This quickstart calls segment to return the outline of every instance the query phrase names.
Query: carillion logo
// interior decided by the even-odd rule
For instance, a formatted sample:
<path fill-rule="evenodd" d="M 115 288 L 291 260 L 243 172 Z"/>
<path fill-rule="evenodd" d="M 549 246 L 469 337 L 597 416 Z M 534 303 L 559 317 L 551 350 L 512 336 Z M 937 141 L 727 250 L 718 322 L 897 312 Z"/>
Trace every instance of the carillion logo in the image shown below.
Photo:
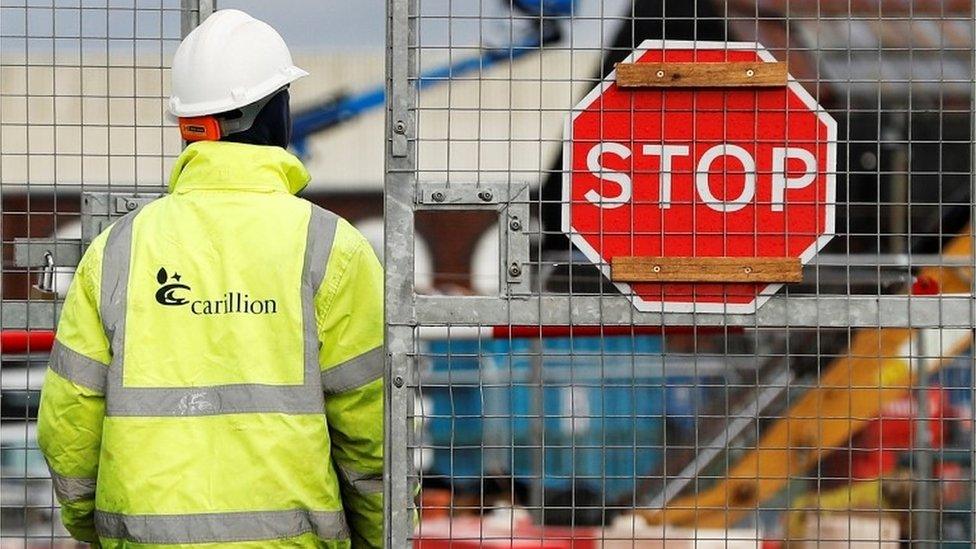
<path fill-rule="evenodd" d="M 251 314 L 260 315 L 277 313 L 277 302 L 273 299 L 252 299 L 249 294 L 237 291 L 227 291 L 218 299 L 205 299 L 193 300 L 189 299 L 192 288 L 187 284 L 182 283 L 182 276 L 175 271 L 170 276 L 164 268 L 160 268 L 156 275 L 156 279 L 160 286 L 155 294 L 155 300 L 160 304 L 166 306 L 180 306 L 189 305 L 190 312 L 195 315 Z"/>

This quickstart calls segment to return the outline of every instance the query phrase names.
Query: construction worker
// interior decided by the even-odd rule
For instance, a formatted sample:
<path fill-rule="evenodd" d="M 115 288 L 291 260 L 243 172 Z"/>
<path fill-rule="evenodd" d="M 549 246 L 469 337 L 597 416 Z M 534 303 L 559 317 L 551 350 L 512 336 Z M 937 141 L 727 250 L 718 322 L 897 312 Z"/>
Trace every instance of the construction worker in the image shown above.
<path fill-rule="evenodd" d="M 81 261 L 65 301 L 41 397 L 38 438 L 51 471 L 64 525 L 76 539 L 111 547 L 207 544 L 212 547 L 373 547 L 382 545 L 383 346 L 382 269 L 368 242 L 346 221 L 295 196 L 311 179 L 303 164 L 286 150 L 290 131 L 288 84 L 308 74 L 294 65 L 288 48 L 272 27 L 237 10 L 220 10 L 211 15 L 180 44 L 172 64 L 172 96 L 168 105 L 188 143 L 172 170 L 167 195 L 121 218 L 93 241 Z"/>

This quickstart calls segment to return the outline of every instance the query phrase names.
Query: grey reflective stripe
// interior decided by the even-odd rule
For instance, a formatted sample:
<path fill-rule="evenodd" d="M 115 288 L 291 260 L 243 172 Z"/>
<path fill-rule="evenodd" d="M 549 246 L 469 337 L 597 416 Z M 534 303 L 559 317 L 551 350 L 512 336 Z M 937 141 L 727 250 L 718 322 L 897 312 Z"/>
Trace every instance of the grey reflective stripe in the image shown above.
<path fill-rule="evenodd" d="M 325 405 L 320 376 L 319 353 L 320 345 L 316 312 L 315 297 L 323 281 L 329 258 L 333 247 L 338 221 L 337 216 L 312 204 L 306 240 L 301 296 L 302 300 L 305 374 L 307 386 L 313 386 L 318 398 L 320 409 L 323 413 Z"/>
<path fill-rule="evenodd" d="M 107 414 L 115 416 L 149 416 L 153 417 L 176 416 L 196 416 L 243 413 L 271 413 L 314 414 L 323 412 L 323 403 L 315 398 L 308 398 L 309 394 L 301 385 L 289 385 L 281 386 L 257 384 L 238 384 L 207 387 L 179 388 L 124 388 L 119 394 L 115 394 L 107 401 Z"/>
<path fill-rule="evenodd" d="M 105 332 L 108 337 L 112 352 L 112 359 L 109 369 L 108 382 L 106 390 L 106 415 L 127 415 L 118 411 L 120 402 L 128 401 L 123 384 L 123 367 L 125 351 L 125 326 L 127 310 L 127 291 L 132 252 L 133 226 L 135 219 L 141 212 L 141 208 L 120 218 L 110 229 L 103 252 L 100 300 L 100 311 Z"/>
<path fill-rule="evenodd" d="M 112 415 L 114 401 L 124 397 L 122 390 L 122 372 L 125 344 L 125 324 L 127 304 L 127 290 L 132 251 L 132 234 L 135 217 L 142 211 L 141 208 L 122 217 L 110 229 L 103 252 L 100 297 L 100 312 L 104 329 L 109 341 L 112 354 L 105 393 L 106 397 L 106 415 Z"/>
<path fill-rule="evenodd" d="M 358 388 L 382 377 L 385 366 L 385 356 L 382 345 L 322 372 L 321 376 L 323 389 L 326 395 L 336 395 L 352 389 Z"/>
<path fill-rule="evenodd" d="M 75 351 L 56 340 L 51 352 L 49 367 L 62 377 L 78 385 L 100 394 L 105 394 L 108 366 Z"/>
<path fill-rule="evenodd" d="M 131 542 L 157 544 L 212 543 L 280 539 L 293 537 L 312 532 L 319 538 L 325 540 L 344 540 L 350 536 L 342 511 L 313 511 L 297 509 L 292 510 L 167 515 L 129 515 L 95 510 L 95 525 L 98 535 L 103 538 L 127 540 Z"/>
<path fill-rule="evenodd" d="M 113 364 L 122 360 L 124 341 L 124 326 L 129 269 L 131 260 L 133 223 L 136 217 L 141 211 L 141 208 L 120 218 L 110 229 L 103 252 L 100 288 L 100 312 L 104 329 L 113 353 Z"/>
<path fill-rule="evenodd" d="M 337 471 L 341 479 L 345 484 L 350 486 L 357 492 L 364 495 L 375 494 L 379 494 L 383 492 L 383 476 L 382 472 L 374 473 L 362 473 L 335 463 Z"/>
<path fill-rule="evenodd" d="M 338 216 L 313 204 L 311 208 L 311 213 L 306 240 L 305 259 L 305 265 L 307 269 L 307 279 L 311 286 L 313 311 L 314 313 L 314 296 L 324 279 L 327 265 L 333 245 L 338 221 Z"/>
<path fill-rule="evenodd" d="M 96 479 L 92 478 L 67 477 L 58 474 L 48 465 L 53 485 L 58 500 L 63 503 L 68 503 L 77 501 L 94 499 L 96 491 Z"/>
<path fill-rule="evenodd" d="M 103 262 L 102 315 L 113 348 L 113 361 L 109 369 L 106 404 L 106 414 L 110 416 L 194 416 L 246 413 L 321 414 L 324 410 L 318 355 L 318 334 L 314 302 L 315 294 L 323 279 L 333 244 L 338 218 L 335 214 L 310 204 L 310 216 L 306 238 L 306 246 L 300 291 L 303 323 L 303 383 L 298 385 L 236 384 L 213 386 L 170 388 L 127 387 L 123 385 L 124 340 L 126 309 L 126 289 L 132 252 L 132 214 L 120 219 L 109 233 Z"/>

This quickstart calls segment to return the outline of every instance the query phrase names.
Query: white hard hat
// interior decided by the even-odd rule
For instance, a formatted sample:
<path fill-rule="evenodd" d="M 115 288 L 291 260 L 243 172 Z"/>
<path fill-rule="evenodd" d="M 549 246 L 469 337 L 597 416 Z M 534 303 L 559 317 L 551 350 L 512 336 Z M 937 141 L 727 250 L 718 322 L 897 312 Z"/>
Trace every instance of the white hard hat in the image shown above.
<path fill-rule="evenodd" d="M 267 96 L 308 73 L 293 64 L 289 49 L 279 34 L 269 25 L 239 10 L 225 9 L 216 11 L 184 38 L 176 52 L 172 64 L 172 93 L 169 103 L 169 112 L 176 117 L 189 117 L 220 113 L 246 106 Z"/>

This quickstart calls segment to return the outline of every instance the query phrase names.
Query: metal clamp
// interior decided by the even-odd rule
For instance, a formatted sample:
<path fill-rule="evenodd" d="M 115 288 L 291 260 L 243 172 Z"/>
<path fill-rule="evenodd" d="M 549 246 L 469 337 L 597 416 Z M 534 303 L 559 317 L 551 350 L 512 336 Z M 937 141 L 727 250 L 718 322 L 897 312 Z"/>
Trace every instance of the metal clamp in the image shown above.
<path fill-rule="evenodd" d="M 53 267 L 69 267 L 77 265 L 80 260 L 82 252 L 81 239 L 56 239 L 15 238 L 14 243 L 14 253 L 13 262 L 14 266 L 22 268 Z"/>
<path fill-rule="evenodd" d="M 82 194 L 81 208 L 82 222 L 82 244 L 86 248 L 96 236 L 117 219 L 162 196 L 164 193 L 124 193 L 102 192 L 87 192 Z"/>
<path fill-rule="evenodd" d="M 529 184 L 523 183 L 419 182 L 417 186 L 416 210 L 494 210 L 499 214 L 500 270 L 500 279 L 505 281 L 504 293 L 508 295 L 527 295 L 531 293 L 531 280 L 526 268 L 530 265 L 530 238 L 526 228 L 530 219 L 529 200 Z"/>

